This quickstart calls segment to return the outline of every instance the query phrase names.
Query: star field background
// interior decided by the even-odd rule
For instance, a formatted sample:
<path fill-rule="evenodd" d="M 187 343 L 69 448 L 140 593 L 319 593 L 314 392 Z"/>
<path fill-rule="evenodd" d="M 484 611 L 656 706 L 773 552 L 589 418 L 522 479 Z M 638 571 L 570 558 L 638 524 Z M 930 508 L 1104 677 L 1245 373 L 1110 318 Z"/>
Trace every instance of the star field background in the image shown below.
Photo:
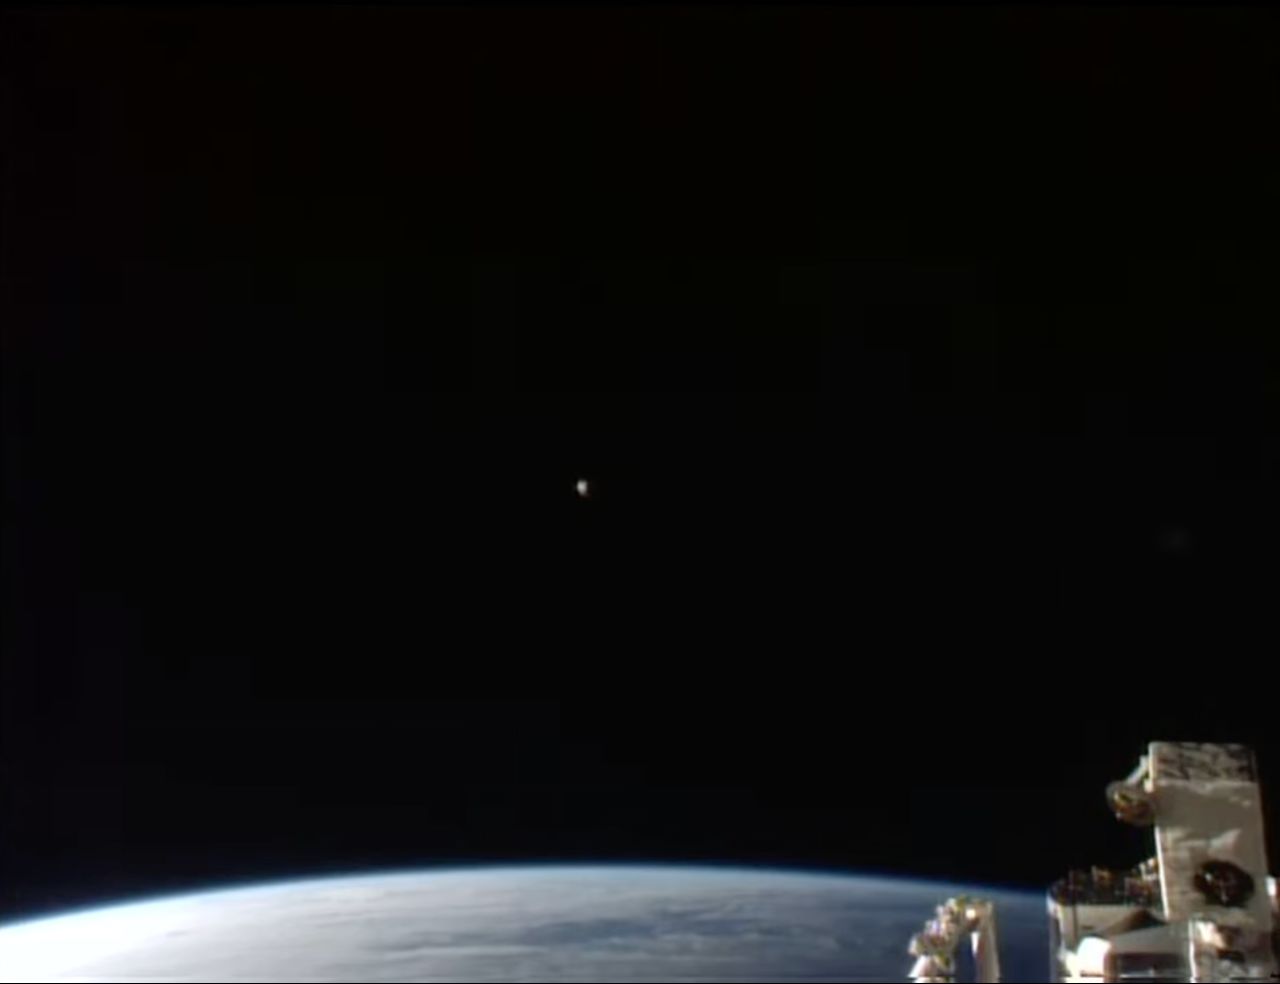
<path fill-rule="evenodd" d="M 328 870 L 465 860 L 656 858 L 808 864 L 1040 886 L 1071 865 L 1139 859 L 1142 839 L 1111 822 L 1100 795 L 1152 738 L 1251 740 L 1276 791 L 1280 755 L 1265 664 L 1274 659 L 1277 537 L 1277 49 L 1261 9 L 1015 9 L 478 8 L 20 9 L 0 13 L 6 576 L 0 760 L 0 915 L 17 916 L 130 893 Z"/>

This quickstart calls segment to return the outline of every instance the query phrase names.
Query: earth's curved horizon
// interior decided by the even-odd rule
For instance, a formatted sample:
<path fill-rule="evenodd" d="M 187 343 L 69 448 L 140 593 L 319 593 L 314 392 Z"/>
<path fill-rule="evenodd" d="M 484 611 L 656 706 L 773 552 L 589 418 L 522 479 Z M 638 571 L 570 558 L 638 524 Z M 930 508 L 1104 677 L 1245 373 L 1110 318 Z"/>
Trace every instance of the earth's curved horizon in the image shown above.
<path fill-rule="evenodd" d="M 996 899 L 1007 979 L 1044 980 L 1047 960 L 1042 902 L 1033 892 L 822 869 L 697 863 L 600 862 L 472 865 L 324 874 L 135 899 L 0 925 L 0 981 L 810 981 L 904 980 L 910 963 L 905 945 L 944 897 L 962 892 Z"/>

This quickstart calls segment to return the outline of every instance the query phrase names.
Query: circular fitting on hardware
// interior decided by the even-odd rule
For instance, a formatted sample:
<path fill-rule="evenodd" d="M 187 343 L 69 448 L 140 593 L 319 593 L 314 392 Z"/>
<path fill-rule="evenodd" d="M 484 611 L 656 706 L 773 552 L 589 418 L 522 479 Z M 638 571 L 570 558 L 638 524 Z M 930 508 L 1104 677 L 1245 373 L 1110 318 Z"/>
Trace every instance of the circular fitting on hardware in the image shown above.
<path fill-rule="evenodd" d="M 1211 902 L 1220 905 L 1230 907 L 1243 907 L 1254 894 L 1255 886 L 1253 877 L 1231 861 L 1211 860 L 1201 864 L 1194 877 L 1194 884 L 1197 890 Z"/>

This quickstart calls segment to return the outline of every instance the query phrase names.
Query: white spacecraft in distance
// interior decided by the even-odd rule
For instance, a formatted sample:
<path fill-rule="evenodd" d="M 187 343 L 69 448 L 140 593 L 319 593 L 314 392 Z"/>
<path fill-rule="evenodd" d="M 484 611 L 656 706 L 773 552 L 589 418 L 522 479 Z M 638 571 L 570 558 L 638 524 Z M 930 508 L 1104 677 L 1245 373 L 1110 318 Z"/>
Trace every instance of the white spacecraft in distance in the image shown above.
<path fill-rule="evenodd" d="M 1154 829 L 1156 854 L 1131 870 L 1094 869 L 1071 873 L 1051 887 L 1047 901 L 1050 935 L 1050 980 L 1057 982 L 1163 981 L 1174 982 L 1280 981 L 1280 914 L 1275 877 L 1269 877 L 1259 780 L 1253 751 L 1242 745 L 1153 742 L 1130 777 L 1107 786 L 1107 797 L 1116 816 L 1127 823 Z M 916 982 L 956 981 L 956 955 L 969 937 L 976 981 L 1000 981 L 995 905 L 988 901 L 958 896 L 939 906 L 934 917 L 912 940 L 908 952 L 917 959 L 909 975 Z"/>

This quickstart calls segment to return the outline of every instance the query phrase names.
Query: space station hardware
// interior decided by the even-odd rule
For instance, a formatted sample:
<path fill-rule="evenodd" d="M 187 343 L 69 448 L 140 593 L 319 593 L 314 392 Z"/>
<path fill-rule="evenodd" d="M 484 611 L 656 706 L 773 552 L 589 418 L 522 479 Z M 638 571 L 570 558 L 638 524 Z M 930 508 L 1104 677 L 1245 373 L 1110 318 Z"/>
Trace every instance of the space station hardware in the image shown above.
<path fill-rule="evenodd" d="M 1269 877 L 1259 781 L 1253 752 L 1242 745 L 1153 742 L 1128 779 L 1107 786 L 1107 798 L 1118 819 L 1154 831 L 1156 854 L 1130 870 L 1095 869 L 1072 872 L 1051 887 L 1047 902 L 1050 942 L 1050 979 L 1056 982 L 1168 981 L 1178 982 L 1280 981 L 1280 908 L 1275 877 Z M 957 980 L 956 959 L 966 936 L 972 941 L 975 981 L 1000 980 L 993 903 L 961 897 L 944 903 L 922 932 L 913 937 L 909 951 L 916 959 L 910 979 L 921 982 Z"/>
<path fill-rule="evenodd" d="M 945 982 L 955 980 L 956 954 L 966 936 L 970 938 L 975 964 L 980 981 L 1000 981 L 998 943 L 994 907 L 992 902 L 960 896 L 949 900 L 937 907 L 935 918 L 929 921 L 923 930 L 912 938 L 908 952 L 917 959 L 911 970 L 911 979 L 922 982 Z"/>

